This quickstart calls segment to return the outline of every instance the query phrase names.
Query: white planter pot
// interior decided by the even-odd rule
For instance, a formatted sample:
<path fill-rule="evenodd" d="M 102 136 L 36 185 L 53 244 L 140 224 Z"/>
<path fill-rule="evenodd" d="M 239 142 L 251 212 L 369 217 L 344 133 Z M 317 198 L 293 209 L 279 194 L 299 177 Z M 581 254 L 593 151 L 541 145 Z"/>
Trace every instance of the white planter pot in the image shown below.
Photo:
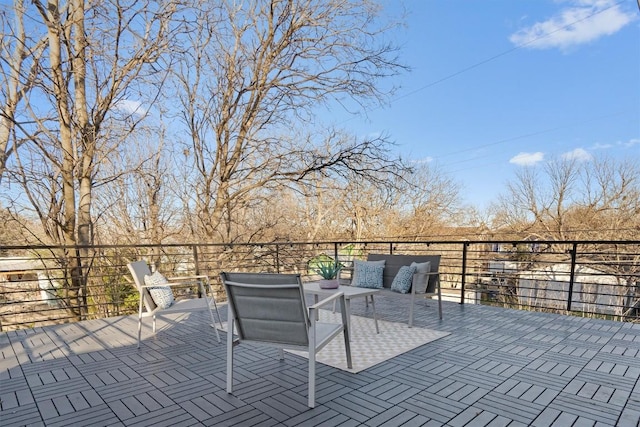
<path fill-rule="evenodd" d="M 319 282 L 319 287 L 322 289 L 335 289 L 339 287 L 339 283 L 338 279 L 321 279 Z"/>

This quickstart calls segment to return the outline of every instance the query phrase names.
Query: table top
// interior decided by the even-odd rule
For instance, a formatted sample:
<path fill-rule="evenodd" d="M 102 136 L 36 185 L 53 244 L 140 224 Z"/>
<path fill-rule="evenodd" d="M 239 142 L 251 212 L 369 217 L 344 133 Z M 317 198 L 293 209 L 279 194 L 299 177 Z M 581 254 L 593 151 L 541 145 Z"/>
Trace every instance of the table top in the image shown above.
<path fill-rule="evenodd" d="M 319 282 L 307 282 L 303 284 L 304 290 L 312 294 L 332 294 L 338 292 L 343 292 L 346 299 L 349 299 L 353 297 L 359 297 L 373 295 L 379 293 L 380 289 L 369 288 L 365 288 L 350 286 L 341 285 L 337 288 L 333 289 L 323 289 L 319 287 Z"/>

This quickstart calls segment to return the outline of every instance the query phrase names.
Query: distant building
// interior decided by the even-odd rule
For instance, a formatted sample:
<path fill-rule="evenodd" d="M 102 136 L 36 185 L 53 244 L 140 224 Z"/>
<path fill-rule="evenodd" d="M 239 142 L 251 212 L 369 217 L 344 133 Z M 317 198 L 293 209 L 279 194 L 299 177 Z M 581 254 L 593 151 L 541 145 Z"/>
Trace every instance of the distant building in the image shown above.
<path fill-rule="evenodd" d="M 591 313 L 618 315 L 622 314 L 627 287 L 614 275 L 607 274 L 592 268 L 578 265 L 575 269 L 573 287 L 571 297 L 571 309 Z M 570 264 L 554 264 L 539 270 L 521 271 L 518 275 L 518 295 L 519 303 L 527 306 L 560 309 L 566 309 L 568 304 L 570 288 Z"/>
<path fill-rule="evenodd" d="M 46 302 L 51 305 L 56 305 L 55 285 L 53 281 L 49 279 L 45 267 L 41 261 L 35 259 L 23 257 L 8 257 L 4 258 L 0 258 L 0 301 L 5 301 Z"/>

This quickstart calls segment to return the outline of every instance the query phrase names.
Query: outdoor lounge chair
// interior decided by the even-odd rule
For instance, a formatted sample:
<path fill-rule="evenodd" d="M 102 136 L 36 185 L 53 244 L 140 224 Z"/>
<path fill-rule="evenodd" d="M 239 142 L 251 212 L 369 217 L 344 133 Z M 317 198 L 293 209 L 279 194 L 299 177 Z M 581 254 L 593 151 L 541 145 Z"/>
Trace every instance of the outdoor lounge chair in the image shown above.
<path fill-rule="evenodd" d="M 220 315 L 218 309 L 211 287 L 208 276 L 204 275 L 175 277 L 167 278 L 169 286 L 197 285 L 202 298 L 197 298 L 182 300 L 177 300 L 167 308 L 161 308 L 154 301 L 149 292 L 150 286 L 145 284 L 145 275 L 150 275 L 152 274 L 148 265 L 145 261 L 138 261 L 127 264 L 139 293 L 138 349 L 140 347 L 142 322 L 142 317 L 152 317 L 152 328 L 154 335 L 156 331 L 156 316 L 166 314 L 180 312 L 193 312 L 197 311 L 208 310 L 211 321 L 211 325 L 214 329 L 218 343 L 221 342 L 220 336 L 216 326 L 212 309 L 215 309 L 221 329 L 222 325 Z M 146 310 L 143 312 L 143 303 Z"/>
<path fill-rule="evenodd" d="M 228 296 L 227 359 L 227 393 L 233 393 L 233 352 L 234 344 L 245 342 L 279 348 L 279 358 L 284 359 L 284 348 L 308 351 L 308 406 L 312 409 L 315 405 L 315 365 L 316 353 L 340 333 L 344 335 L 347 362 L 348 368 L 352 367 L 348 326 L 345 301 L 343 293 L 337 293 L 307 308 L 300 274 L 242 273 L 228 273 L 224 272 L 220 274 Z M 341 302 L 342 323 L 336 324 L 316 321 L 319 308 L 336 300 Z M 238 338 L 234 343 L 234 327 Z"/>

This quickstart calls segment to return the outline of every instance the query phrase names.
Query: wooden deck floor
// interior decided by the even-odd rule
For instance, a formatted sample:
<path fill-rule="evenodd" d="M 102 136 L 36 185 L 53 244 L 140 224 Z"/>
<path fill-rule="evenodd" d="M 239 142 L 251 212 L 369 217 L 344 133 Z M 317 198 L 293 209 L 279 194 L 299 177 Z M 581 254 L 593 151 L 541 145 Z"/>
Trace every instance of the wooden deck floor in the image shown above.
<path fill-rule="evenodd" d="M 435 302 L 428 307 L 417 309 L 416 326 L 452 332 L 447 336 L 354 375 L 323 365 L 318 366 L 317 407 L 311 410 L 306 407 L 306 359 L 290 355 L 282 362 L 275 351 L 239 346 L 234 395 L 225 393 L 225 343 L 218 344 L 205 317 L 196 314 L 181 322 L 159 320 L 159 332 L 154 339 L 145 327 L 143 348 L 136 350 L 136 317 L 123 317 L 0 334 L 0 426 L 37 425 L 87 425 L 166 426 L 185 425 L 248 426 L 420 426 L 638 426 L 640 418 L 640 325 L 444 302 L 444 321 L 437 320 Z M 390 298 L 377 301 L 377 310 L 386 321 L 406 321 L 406 306 Z M 371 314 L 363 303 L 353 301 L 353 314 Z"/>

